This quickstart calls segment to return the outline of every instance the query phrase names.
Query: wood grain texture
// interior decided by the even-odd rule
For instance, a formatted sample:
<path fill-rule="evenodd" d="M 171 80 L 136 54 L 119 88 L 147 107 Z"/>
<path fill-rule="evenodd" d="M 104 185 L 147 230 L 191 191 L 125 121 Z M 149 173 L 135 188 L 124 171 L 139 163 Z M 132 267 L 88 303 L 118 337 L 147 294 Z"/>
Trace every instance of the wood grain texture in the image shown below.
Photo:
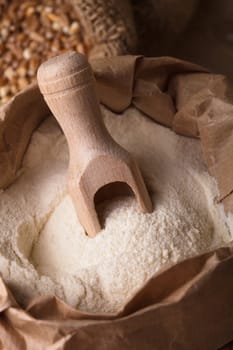
<path fill-rule="evenodd" d="M 61 126 L 68 141 L 70 155 L 69 174 L 69 190 L 80 221 L 89 236 L 93 237 L 102 229 L 95 205 L 97 200 L 110 198 L 114 191 L 113 187 L 117 187 L 117 193 L 121 194 L 125 191 L 126 183 L 135 195 L 140 207 L 143 212 L 151 212 L 152 204 L 140 171 L 135 161 L 128 152 L 118 145 L 111 137 L 104 125 L 101 115 L 99 104 L 94 86 L 95 82 L 91 69 L 85 57 L 74 52 L 61 55 L 49 60 L 41 65 L 38 71 L 38 84 L 49 107 Z"/>

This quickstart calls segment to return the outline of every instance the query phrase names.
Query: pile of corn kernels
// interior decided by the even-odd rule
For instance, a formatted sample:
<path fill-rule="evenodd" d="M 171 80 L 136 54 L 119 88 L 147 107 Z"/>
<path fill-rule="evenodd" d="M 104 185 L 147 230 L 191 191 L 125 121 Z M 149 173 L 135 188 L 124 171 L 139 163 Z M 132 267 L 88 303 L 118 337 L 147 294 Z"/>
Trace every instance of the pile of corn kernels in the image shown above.
<path fill-rule="evenodd" d="M 84 42 L 84 38 L 74 10 L 71 4 L 64 0 L 33 0 L 19 1 L 17 0 L 7 1 L 0 0 L 0 100 L 0 104 L 7 102 L 7 100 L 35 80 L 37 69 L 40 63 L 50 57 L 58 54 L 67 50 L 75 50 L 81 53 L 87 53 L 88 49 L 88 44 Z"/>

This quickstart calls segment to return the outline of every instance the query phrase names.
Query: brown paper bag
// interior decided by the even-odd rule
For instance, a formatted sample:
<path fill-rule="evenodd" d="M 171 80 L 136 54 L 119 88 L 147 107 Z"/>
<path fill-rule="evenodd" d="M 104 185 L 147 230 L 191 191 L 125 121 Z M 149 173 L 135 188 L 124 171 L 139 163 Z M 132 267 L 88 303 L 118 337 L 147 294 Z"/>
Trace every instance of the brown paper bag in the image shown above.
<path fill-rule="evenodd" d="M 20 307 L 2 279 L 0 281 L 0 343 L 2 349 L 68 349 L 117 350 L 121 349 L 148 350 L 216 350 L 233 340 L 233 242 L 227 246 L 205 254 L 188 259 L 156 273 L 124 307 L 118 314 L 92 314 L 73 309 L 57 298 L 45 296 L 32 300 L 25 309 Z M 215 177 L 219 188 L 219 202 L 223 202 L 226 212 L 233 212 L 233 89 L 224 76 L 211 74 L 201 67 L 190 63 L 171 58 L 146 58 L 134 56 L 125 56 L 106 59 L 95 60 L 91 62 L 97 82 L 98 93 L 101 101 L 108 108 L 116 112 L 122 112 L 132 104 L 156 121 L 171 128 L 178 134 L 199 138 L 209 172 Z M 32 133 L 49 112 L 36 85 L 33 85 L 19 94 L 0 110 L 0 188 L 4 188 L 13 182 L 21 163 Z"/>

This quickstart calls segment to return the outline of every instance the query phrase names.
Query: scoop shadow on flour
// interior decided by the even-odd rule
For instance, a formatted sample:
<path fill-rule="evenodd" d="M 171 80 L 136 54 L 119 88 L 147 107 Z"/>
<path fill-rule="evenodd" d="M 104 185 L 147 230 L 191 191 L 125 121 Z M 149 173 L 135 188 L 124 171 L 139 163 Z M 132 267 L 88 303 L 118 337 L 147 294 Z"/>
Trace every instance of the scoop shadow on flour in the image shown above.
<path fill-rule="evenodd" d="M 104 229 L 107 216 L 107 211 L 109 204 L 110 201 L 118 200 L 120 198 L 129 198 L 133 199 L 136 203 L 136 206 L 140 212 L 140 210 L 134 193 L 130 186 L 127 183 L 118 181 L 119 182 L 108 183 L 110 184 L 105 185 L 99 189 L 96 193 L 94 197 L 94 201 L 95 209 L 96 210 L 101 227 Z M 147 181 L 147 189 L 152 200 L 153 193 L 155 192 L 151 185 Z M 153 209 L 155 206 L 155 204 L 153 200 Z"/>
<path fill-rule="evenodd" d="M 102 187 L 95 193 L 94 200 L 95 209 L 97 213 L 100 224 L 103 229 L 105 225 L 106 216 L 104 214 L 108 205 L 110 200 L 112 200 L 116 199 L 120 197 L 134 197 L 134 194 L 132 190 L 128 184 L 118 181 L 120 182 L 115 182 L 107 184 Z"/>

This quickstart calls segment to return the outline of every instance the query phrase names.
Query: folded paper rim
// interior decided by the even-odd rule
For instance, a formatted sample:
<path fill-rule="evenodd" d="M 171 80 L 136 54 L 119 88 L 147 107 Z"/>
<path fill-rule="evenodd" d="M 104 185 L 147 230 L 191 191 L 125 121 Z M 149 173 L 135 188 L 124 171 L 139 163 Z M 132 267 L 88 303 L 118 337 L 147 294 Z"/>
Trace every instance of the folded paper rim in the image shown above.
<path fill-rule="evenodd" d="M 118 314 L 91 314 L 74 309 L 55 297 L 39 297 L 31 301 L 25 310 L 20 307 L 2 279 L 0 281 L 0 306 L 3 319 L 0 323 L 0 339 L 8 343 L 8 349 L 16 349 L 19 343 L 21 349 L 29 349 L 32 343 L 34 349 L 48 348 L 53 344 L 56 349 L 66 349 L 79 345 L 86 349 L 126 349 L 130 347 L 136 349 L 152 349 L 155 344 L 161 349 L 167 349 L 173 340 L 173 349 L 201 349 L 217 349 L 233 339 L 233 297 L 233 282 L 230 278 L 233 271 L 233 242 L 225 247 L 188 259 L 158 272 L 130 299 Z M 170 57 L 156 58 L 145 58 L 141 56 L 120 56 L 111 58 L 92 60 L 91 64 L 95 75 L 98 93 L 101 103 L 114 112 L 120 113 L 132 105 L 157 122 L 173 129 L 176 133 L 190 137 L 199 137 L 209 173 L 215 177 L 219 190 L 219 201 L 223 203 L 226 212 L 233 212 L 233 88 L 224 76 L 211 74 L 205 69 L 197 65 Z M 39 91 L 36 83 L 17 95 L 6 105 L 0 109 L 0 188 L 6 188 L 14 181 L 33 132 L 37 127 L 50 113 Z M 215 287 L 225 283 L 228 287 L 223 289 Z M 215 293 L 211 300 L 209 295 L 214 288 Z M 221 326 L 213 326 L 220 318 Z M 208 332 L 216 332 L 214 336 L 208 336 Z M 205 317 L 201 317 L 200 312 L 205 310 Z M 201 305 L 203 310 L 198 310 L 197 305 Z M 197 324 L 197 331 L 192 329 Z M 204 329 L 207 334 L 200 333 Z M 216 299 L 220 305 L 216 306 Z M 148 336 L 148 329 L 152 330 Z"/>

